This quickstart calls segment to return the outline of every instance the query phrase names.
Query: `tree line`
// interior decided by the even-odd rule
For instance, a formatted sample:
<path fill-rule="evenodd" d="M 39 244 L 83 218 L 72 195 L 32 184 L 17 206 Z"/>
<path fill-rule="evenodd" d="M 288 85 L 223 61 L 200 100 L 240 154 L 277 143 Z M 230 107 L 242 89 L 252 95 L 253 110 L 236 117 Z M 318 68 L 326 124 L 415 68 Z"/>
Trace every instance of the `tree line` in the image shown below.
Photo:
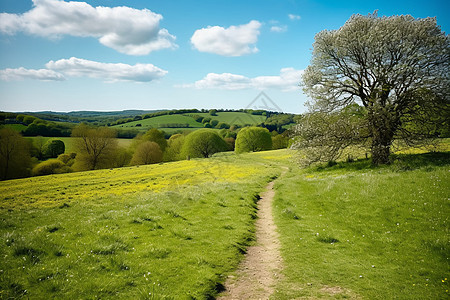
<path fill-rule="evenodd" d="M 40 136 L 31 140 L 26 139 L 18 132 L 10 128 L 0 128 L 0 176 L 1 180 L 23 177 L 100 169 L 149 164 L 181 160 L 193 158 L 207 158 L 218 152 L 233 151 L 237 153 L 260 151 L 273 149 L 286 148 L 288 144 L 288 135 L 280 135 L 275 132 L 271 133 L 265 128 L 259 127 L 246 127 L 236 132 L 227 129 L 215 130 L 206 128 L 197 130 L 190 133 L 175 134 L 166 139 L 164 132 L 157 129 L 151 129 L 146 132 L 135 137 L 129 147 L 119 146 L 116 130 L 108 127 L 94 127 L 83 123 L 75 127 L 72 131 L 74 153 L 65 153 L 65 146 L 63 140 L 46 140 Z"/>

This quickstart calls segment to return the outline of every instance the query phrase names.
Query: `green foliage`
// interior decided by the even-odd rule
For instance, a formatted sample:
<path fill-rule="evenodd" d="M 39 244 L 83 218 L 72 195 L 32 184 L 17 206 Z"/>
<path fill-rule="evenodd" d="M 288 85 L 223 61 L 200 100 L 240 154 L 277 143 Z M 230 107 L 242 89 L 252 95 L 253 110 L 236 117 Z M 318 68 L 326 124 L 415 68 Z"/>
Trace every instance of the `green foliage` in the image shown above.
<path fill-rule="evenodd" d="M 117 133 L 113 130 L 107 127 L 93 128 L 85 124 L 81 124 L 73 130 L 72 135 L 73 137 L 77 138 L 74 143 L 74 147 L 76 151 L 77 155 L 74 169 L 79 170 L 90 170 L 113 167 L 117 148 L 117 141 L 116 137 Z"/>
<path fill-rule="evenodd" d="M 366 110 L 367 139 L 370 144 L 374 164 L 388 164 L 392 141 L 399 137 L 411 141 L 433 133 L 433 126 L 448 118 L 449 89 L 450 47 L 447 36 L 437 24 L 435 18 L 416 19 L 409 15 L 386 17 L 378 17 L 376 12 L 367 16 L 354 15 L 338 30 L 323 30 L 315 36 L 312 64 L 305 70 L 303 77 L 304 90 L 314 100 L 310 104 L 312 109 L 324 112 L 335 111 L 356 102 L 362 104 Z M 447 110 L 446 117 L 439 116 L 443 108 Z"/>
<path fill-rule="evenodd" d="M 226 143 L 215 131 L 207 129 L 202 129 L 193 132 L 186 136 L 185 140 L 183 144 L 182 151 L 183 156 L 198 157 L 202 157 L 207 158 L 213 154 L 219 152 L 227 151 L 228 147 Z"/>
<path fill-rule="evenodd" d="M 140 143 L 137 148 L 131 160 L 131 165 L 141 165 L 152 164 L 156 163 L 161 162 L 163 157 L 163 153 L 159 145 L 155 142 L 147 141 L 143 141 L 145 142 Z"/>
<path fill-rule="evenodd" d="M 256 127 L 245 127 L 238 132 L 236 140 L 235 149 L 236 153 L 251 152 L 263 151 L 272 149 L 272 141 L 271 136 L 269 132 L 266 128 Z"/>
<path fill-rule="evenodd" d="M 182 156 L 182 148 L 185 138 L 185 136 L 181 134 L 173 134 L 168 141 L 168 147 L 167 147 L 165 152 L 164 153 L 164 161 L 175 161 L 184 159 L 186 158 Z"/>
<path fill-rule="evenodd" d="M 120 146 L 116 149 L 115 154 L 115 160 L 114 167 L 120 168 L 121 167 L 128 166 L 132 158 L 132 153 L 128 147 L 122 147 Z"/>
<path fill-rule="evenodd" d="M 16 116 L 16 120 L 19 122 L 23 122 L 23 121 L 25 117 L 25 115 L 21 114 L 20 114 Z"/>
<path fill-rule="evenodd" d="M 289 142 L 289 138 L 283 134 L 278 134 L 271 137 L 272 139 L 272 149 L 276 150 L 277 149 L 284 149 L 288 147 Z"/>
<path fill-rule="evenodd" d="M 268 118 L 264 121 L 264 127 L 268 129 L 270 131 L 274 131 L 274 130 L 280 133 L 284 132 L 284 130 L 283 126 L 294 123 L 294 115 L 292 114 L 286 114 L 282 113 L 280 114 L 273 114 Z"/>
<path fill-rule="evenodd" d="M 19 133 L 12 129 L 8 128 L 2 128 L 0 131 L 0 179 L 2 180 L 14 178 L 24 177 L 29 175 L 30 166 L 31 164 L 30 145 Z"/>
<path fill-rule="evenodd" d="M 37 176 L 55 174 L 67 173 L 72 171 L 70 167 L 64 163 L 61 159 L 57 158 L 59 159 L 50 159 L 46 161 L 44 161 L 35 166 L 32 170 L 32 174 L 33 176 Z"/>
<path fill-rule="evenodd" d="M 58 137 L 66 137 L 70 136 L 73 125 L 72 124 L 68 125 L 64 125 L 60 123 L 58 124 L 53 122 L 49 122 L 36 118 L 32 117 L 30 118 L 34 118 L 32 123 L 28 125 L 28 127 L 24 130 L 23 134 L 26 136 L 35 136 Z"/>
<path fill-rule="evenodd" d="M 164 152 L 167 146 L 167 140 L 166 140 L 163 132 L 157 129 L 153 128 L 148 131 L 142 136 L 142 140 L 153 142 L 157 143 L 159 146 L 162 152 Z"/>
<path fill-rule="evenodd" d="M 215 109 L 211 109 L 210 111 L 209 109 L 209 114 L 212 116 L 217 116 L 217 110 Z"/>
<path fill-rule="evenodd" d="M 73 153 L 69 154 L 61 154 L 56 158 L 61 161 L 66 165 L 69 166 L 69 167 L 73 165 L 75 157 L 76 157 L 76 153 Z"/>
<path fill-rule="evenodd" d="M 25 124 L 29 125 L 35 121 L 36 119 L 36 117 L 30 116 L 24 116 L 23 119 L 22 119 Z"/>
<path fill-rule="evenodd" d="M 222 122 L 218 123 L 216 126 L 216 128 L 221 129 L 229 129 L 230 127 L 230 125 L 226 123 Z"/>
<path fill-rule="evenodd" d="M 210 123 L 211 127 L 214 128 L 219 124 L 219 121 L 217 120 L 211 120 Z"/>
<path fill-rule="evenodd" d="M 44 143 L 43 149 L 43 153 L 45 158 L 55 158 L 59 156 L 57 155 L 63 154 L 65 151 L 65 145 L 63 141 L 59 140 L 48 140 L 45 145 Z"/>
<path fill-rule="evenodd" d="M 301 155 L 300 163 L 305 166 L 318 162 L 325 162 L 335 160 L 342 155 L 345 150 L 351 146 L 364 146 L 368 135 L 364 112 L 359 110 L 360 106 L 356 105 L 356 107 L 352 106 L 340 111 L 329 113 L 318 112 L 306 114 L 301 118 L 293 130 L 295 137 L 292 147 L 301 151 Z"/>

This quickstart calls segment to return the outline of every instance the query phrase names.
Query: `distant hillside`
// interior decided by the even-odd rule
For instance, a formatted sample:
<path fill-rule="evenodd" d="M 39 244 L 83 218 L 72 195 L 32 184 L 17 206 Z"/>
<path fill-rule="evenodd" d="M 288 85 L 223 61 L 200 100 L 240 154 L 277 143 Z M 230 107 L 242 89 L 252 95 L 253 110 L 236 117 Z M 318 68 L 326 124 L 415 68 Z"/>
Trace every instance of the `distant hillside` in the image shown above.
<path fill-rule="evenodd" d="M 24 112 L 23 114 L 34 116 L 44 120 L 55 121 L 78 122 L 111 122 L 123 118 L 132 118 L 139 115 L 149 114 L 159 112 L 164 110 L 124 110 L 120 111 L 83 111 L 61 112 L 46 111 L 38 112 Z"/>

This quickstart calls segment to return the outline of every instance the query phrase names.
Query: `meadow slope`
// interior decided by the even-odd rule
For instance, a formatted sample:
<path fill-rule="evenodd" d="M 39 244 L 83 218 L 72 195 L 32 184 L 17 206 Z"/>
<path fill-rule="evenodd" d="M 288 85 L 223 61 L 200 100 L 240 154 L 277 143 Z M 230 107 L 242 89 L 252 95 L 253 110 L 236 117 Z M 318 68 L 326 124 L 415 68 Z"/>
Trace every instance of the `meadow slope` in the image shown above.
<path fill-rule="evenodd" d="M 367 160 L 300 170 L 288 174 L 275 184 L 276 193 L 274 206 L 276 223 L 281 234 L 282 255 L 285 262 L 284 279 L 278 283 L 274 299 L 428 299 L 449 299 L 449 265 L 450 167 L 450 152 L 398 156 L 391 166 L 372 167 Z"/>
<path fill-rule="evenodd" d="M 271 299 L 343 299 L 448 299 L 450 269 L 448 259 L 450 202 L 450 153 L 439 153 L 399 155 L 391 166 L 374 167 L 366 160 L 301 169 L 292 161 L 292 151 L 278 150 L 240 155 L 221 153 L 212 158 L 145 166 L 36 177 L 1 182 L 0 190 L 0 298 L 72 298 L 209 299 L 222 290 L 226 277 L 234 271 L 249 245 L 253 244 L 257 202 L 264 187 L 288 166 L 288 173 L 276 180 L 273 213 L 279 234 L 284 268 Z"/>
<path fill-rule="evenodd" d="M 279 164 L 286 162 L 290 154 L 285 151 L 273 151 L 278 160 L 267 159 L 268 154 L 231 155 L 226 153 L 212 159 L 184 161 L 155 165 L 27 178 L 2 182 L 0 186 L 0 257 L 0 298 L 16 297 L 45 298 L 98 298 L 205 299 L 215 295 L 225 280 L 224 276 L 235 268 L 253 237 L 253 232 L 256 202 L 261 191 L 271 179 L 279 174 Z"/>

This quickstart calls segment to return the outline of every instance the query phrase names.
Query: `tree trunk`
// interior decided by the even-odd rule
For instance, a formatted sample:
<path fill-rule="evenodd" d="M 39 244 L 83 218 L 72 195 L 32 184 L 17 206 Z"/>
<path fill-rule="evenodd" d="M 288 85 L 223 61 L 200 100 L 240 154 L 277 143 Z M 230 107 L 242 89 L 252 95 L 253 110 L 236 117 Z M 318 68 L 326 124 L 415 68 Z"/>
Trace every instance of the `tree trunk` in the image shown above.
<path fill-rule="evenodd" d="M 390 162 L 389 158 L 390 156 L 390 150 L 392 143 L 394 135 L 398 125 L 394 114 L 393 114 L 385 107 L 381 107 L 373 107 L 369 111 L 368 118 L 370 130 L 372 138 L 371 150 L 372 156 L 372 161 L 374 165 L 389 164 Z"/>

